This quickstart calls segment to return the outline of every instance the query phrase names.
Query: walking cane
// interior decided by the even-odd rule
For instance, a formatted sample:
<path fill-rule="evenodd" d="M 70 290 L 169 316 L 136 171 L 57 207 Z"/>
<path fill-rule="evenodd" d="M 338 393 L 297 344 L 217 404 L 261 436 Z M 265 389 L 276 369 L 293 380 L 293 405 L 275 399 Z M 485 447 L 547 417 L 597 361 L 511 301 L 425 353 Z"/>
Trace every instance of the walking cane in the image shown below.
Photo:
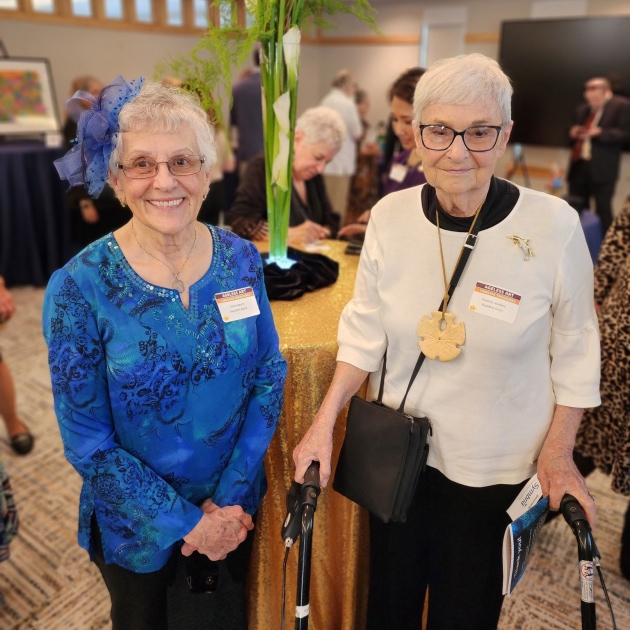
<path fill-rule="evenodd" d="M 307 470 L 302 484 L 293 483 L 287 495 L 287 515 L 283 525 L 281 534 L 287 549 L 285 557 L 285 570 L 288 550 L 300 536 L 298 567 L 298 575 L 295 620 L 295 630 L 308 630 L 308 623 L 310 612 L 309 596 L 311 564 L 312 536 L 317 499 L 321 491 L 319 472 L 319 462 L 313 461 Z M 282 623 L 284 628 L 284 601 L 283 603 Z"/>
<path fill-rule="evenodd" d="M 581 591 L 581 604 L 582 630 L 596 630 L 596 617 L 594 593 L 594 567 L 597 567 L 604 593 L 611 613 L 613 629 L 616 630 L 616 625 L 613 610 L 604 581 L 600 563 L 601 556 L 595 543 L 589 523 L 579 502 L 571 494 L 565 494 L 561 502 L 560 509 L 565 519 L 571 528 L 577 540 Z"/>

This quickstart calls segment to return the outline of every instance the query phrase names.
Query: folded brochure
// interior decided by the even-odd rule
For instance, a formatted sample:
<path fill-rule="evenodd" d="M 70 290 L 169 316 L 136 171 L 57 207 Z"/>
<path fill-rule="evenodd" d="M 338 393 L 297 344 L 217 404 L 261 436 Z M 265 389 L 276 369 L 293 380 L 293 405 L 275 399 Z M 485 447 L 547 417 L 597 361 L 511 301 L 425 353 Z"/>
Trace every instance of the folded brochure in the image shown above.
<path fill-rule="evenodd" d="M 514 501 L 507 511 L 512 521 L 507 527 L 504 535 L 503 548 L 503 594 L 511 595 L 513 591 L 525 572 L 536 537 L 544 524 L 549 510 L 549 504 L 548 497 L 543 497 L 538 476 L 534 475 Z"/>

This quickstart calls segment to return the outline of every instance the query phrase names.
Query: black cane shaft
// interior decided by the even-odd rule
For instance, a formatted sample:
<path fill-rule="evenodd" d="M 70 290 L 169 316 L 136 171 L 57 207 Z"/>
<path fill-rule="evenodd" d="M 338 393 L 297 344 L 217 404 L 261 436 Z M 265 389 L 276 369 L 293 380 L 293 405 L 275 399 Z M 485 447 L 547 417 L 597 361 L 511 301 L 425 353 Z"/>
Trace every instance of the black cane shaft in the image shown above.
<path fill-rule="evenodd" d="M 596 619 L 595 604 L 582 601 L 581 604 L 582 630 L 596 630 Z"/>
<path fill-rule="evenodd" d="M 307 630 L 310 611 L 309 609 L 312 538 L 315 508 L 310 505 L 304 505 L 302 515 L 302 530 L 299 548 L 298 573 L 296 608 L 296 615 L 295 630 Z"/>
<path fill-rule="evenodd" d="M 594 553 L 596 549 L 589 524 L 583 509 L 577 500 L 570 494 L 563 497 L 560 508 L 567 522 L 573 531 L 577 542 L 580 565 L 581 606 L 582 630 L 596 630 L 596 613 L 593 592 L 594 570 L 594 555 L 600 556 L 598 552 Z"/>

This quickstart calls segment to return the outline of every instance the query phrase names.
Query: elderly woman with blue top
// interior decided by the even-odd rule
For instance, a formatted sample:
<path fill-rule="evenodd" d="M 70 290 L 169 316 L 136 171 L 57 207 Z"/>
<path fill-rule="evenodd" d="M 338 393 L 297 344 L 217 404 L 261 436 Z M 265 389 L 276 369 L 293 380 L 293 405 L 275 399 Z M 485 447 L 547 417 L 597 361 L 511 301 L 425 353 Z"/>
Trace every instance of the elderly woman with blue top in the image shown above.
<path fill-rule="evenodd" d="M 73 185 L 82 181 L 97 196 L 108 178 L 120 201 L 131 209 L 132 219 L 124 226 L 88 246 L 50 279 L 45 296 L 43 317 L 56 412 L 67 458 L 83 478 L 79 520 L 79 541 L 99 567 L 111 596 L 113 629 L 167 629 L 177 611 L 190 615 L 203 611 L 207 600 L 178 587 L 188 578 L 191 591 L 212 590 L 218 573 L 218 591 L 229 582 L 236 594 L 228 612 L 231 627 L 246 627 L 244 583 L 254 516 L 266 488 L 263 459 L 280 414 L 286 370 L 265 289 L 260 257 L 254 246 L 230 232 L 197 221 L 198 210 L 209 189 L 210 172 L 217 156 L 212 128 L 195 97 L 176 88 L 118 77 L 80 118 L 76 146 L 56 164 L 61 175 Z M 204 627 L 226 627 L 222 621 L 215 625 L 203 614 Z M 209 561 L 224 560 L 218 568 Z"/>

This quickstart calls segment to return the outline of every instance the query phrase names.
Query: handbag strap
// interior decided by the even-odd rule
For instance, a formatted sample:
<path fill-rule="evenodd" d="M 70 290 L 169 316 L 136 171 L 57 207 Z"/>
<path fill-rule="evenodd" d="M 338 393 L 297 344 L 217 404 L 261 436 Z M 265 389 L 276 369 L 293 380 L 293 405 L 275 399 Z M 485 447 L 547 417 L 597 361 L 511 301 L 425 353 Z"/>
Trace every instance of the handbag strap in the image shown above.
<path fill-rule="evenodd" d="M 469 258 L 477 243 L 478 234 L 486 214 L 488 208 L 483 208 L 472 228 L 468 234 L 456 267 L 452 275 L 448 290 L 448 300 L 449 302 L 460 279 Z M 412 373 L 411 377 L 404 396 L 397 411 L 403 413 L 407 397 L 415 379 L 424 361 L 425 357 L 424 353 L 421 351 Z M 384 380 L 386 364 L 386 352 L 383 361 L 383 366 L 378 400 L 380 403 L 384 387 Z M 446 297 L 444 297 L 440 305 L 439 310 L 443 310 Z"/>

